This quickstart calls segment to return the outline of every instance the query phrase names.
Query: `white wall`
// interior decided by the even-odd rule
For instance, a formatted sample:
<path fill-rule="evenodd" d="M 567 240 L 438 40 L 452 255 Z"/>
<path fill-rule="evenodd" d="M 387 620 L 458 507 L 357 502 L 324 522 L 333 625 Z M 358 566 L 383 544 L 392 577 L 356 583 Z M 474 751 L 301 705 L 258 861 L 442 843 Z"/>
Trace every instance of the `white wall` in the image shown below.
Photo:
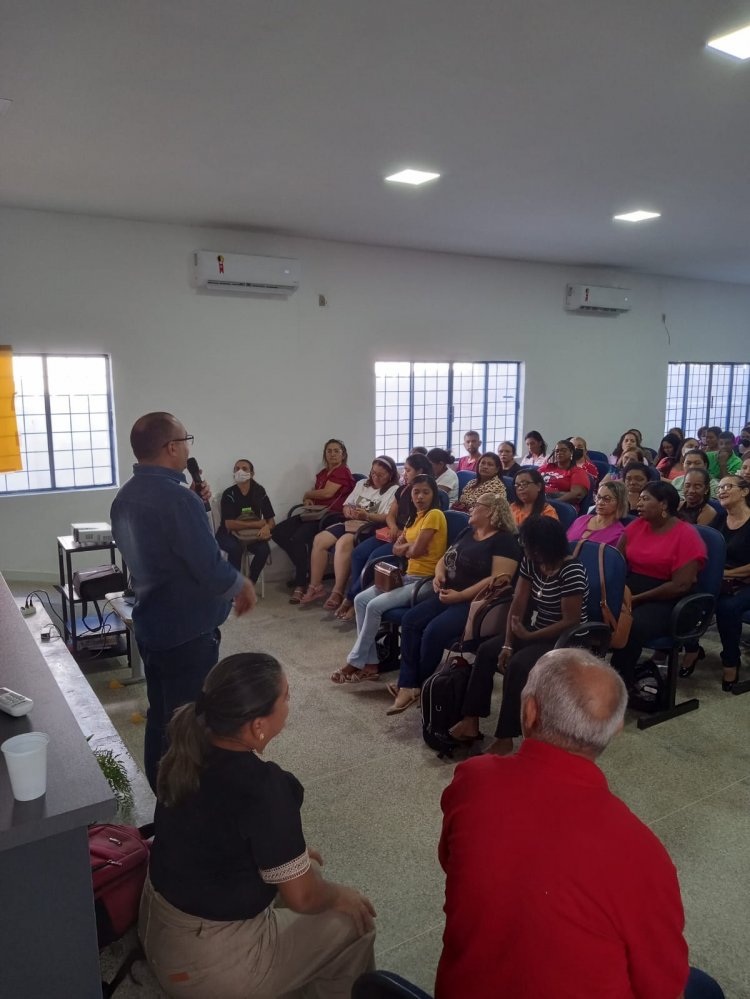
<path fill-rule="evenodd" d="M 596 268 L 581 269 L 286 238 L 251 232 L 213 230 L 14 210 L 0 210 L 0 341 L 19 351 L 106 351 L 112 356 L 120 478 L 126 479 L 130 470 L 129 428 L 140 414 L 157 408 L 175 412 L 196 437 L 194 451 L 216 491 L 226 486 L 235 457 L 248 455 L 282 515 L 308 484 L 327 436 L 344 437 L 354 470 L 366 470 L 373 449 L 374 397 L 373 362 L 377 359 L 519 360 L 527 363 L 523 428 L 537 428 L 552 442 L 559 434 L 582 433 L 593 448 L 611 448 L 621 430 L 635 423 L 652 443 L 661 437 L 668 360 L 745 360 L 747 355 L 750 288 L 649 277 Z M 106 519 L 114 489 L 22 497 L 0 496 L 0 568 L 8 574 L 46 578 L 56 567 L 55 535 L 69 531 L 70 520 Z M 190 252 L 199 248 L 296 256 L 302 260 L 302 287 L 290 300 L 279 301 L 195 293 L 188 285 Z M 617 319 L 566 315 L 561 304 L 568 280 L 624 285 L 634 289 L 634 311 Z M 666 312 L 672 345 L 660 320 Z M 326 294 L 328 307 L 318 307 L 318 293 Z"/>

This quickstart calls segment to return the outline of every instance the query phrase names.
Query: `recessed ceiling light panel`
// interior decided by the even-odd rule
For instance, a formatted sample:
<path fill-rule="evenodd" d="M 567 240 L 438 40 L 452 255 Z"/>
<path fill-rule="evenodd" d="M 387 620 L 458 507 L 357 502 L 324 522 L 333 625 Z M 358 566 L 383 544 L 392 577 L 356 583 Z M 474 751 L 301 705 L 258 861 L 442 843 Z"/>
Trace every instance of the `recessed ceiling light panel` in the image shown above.
<path fill-rule="evenodd" d="M 386 177 L 385 180 L 390 182 L 407 184 L 417 186 L 440 177 L 440 173 L 432 173 L 408 168 Z"/>
<path fill-rule="evenodd" d="M 639 222 L 660 217 L 662 213 L 640 210 L 628 213 L 615 215 L 614 220 L 630 222 Z"/>
<path fill-rule="evenodd" d="M 707 46 L 728 55 L 740 60 L 744 60 L 750 58 L 750 25 L 725 35 L 718 37 L 707 42 Z"/>

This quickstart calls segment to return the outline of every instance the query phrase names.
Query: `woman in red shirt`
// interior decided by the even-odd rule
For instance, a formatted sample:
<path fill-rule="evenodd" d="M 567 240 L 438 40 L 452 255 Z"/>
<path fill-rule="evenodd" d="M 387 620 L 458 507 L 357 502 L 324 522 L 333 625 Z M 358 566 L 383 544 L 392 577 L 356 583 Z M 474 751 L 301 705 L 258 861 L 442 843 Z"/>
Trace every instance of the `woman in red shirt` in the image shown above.
<path fill-rule="evenodd" d="M 556 445 L 551 460 L 542 465 L 539 470 L 545 482 L 545 490 L 547 498 L 552 498 L 571 504 L 578 512 L 580 502 L 584 498 L 591 488 L 591 481 L 587 473 L 576 465 L 574 460 L 575 450 L 569 440 L 560 440 Z"/>
<path fill-rule="evenodd" d="M 677 515 L 680 499 L 677 491 L 668 481 L 648 482 L 642 491 L 638 506 L 639 517 L 627 526 L 617 546 L 626 559 L 628 569 L 627 584 L 632 593 L 633 619 L 629 639 L 624 648 L 614 651 L 611 661 L 631 691 L 634 687 L 635 671 L 643 646 L 651 639 L 669 634 L 673 606 L 694 588 L 699 573 L 706 561 L 707 555 L 705 544 L 693 526 L 678 519 Z"/>
<path fill-rule="evenodd" d="M 345 498 L 351 493 L 355 485 L 353 477 L 347 465 L 348 456 L 344 443 L 337 439 L 329 439 L 324 446 L 323 458 L 324 466 L 316 476 L 314 488 L 304 493 L 302 501 L 305 506 L 326 508 L 325 512 L 340 514 L 344 520 L 342 511 Z M 320 518 L 311 511 L 311 515 L 298 514 L 283 521 L 272 530 L 271 537 L 288 555 L 295 569 L 294 588 L 290 603 L 298 604 L 305 593 L 309 577 L 309 547 L 318 530 Z"/>

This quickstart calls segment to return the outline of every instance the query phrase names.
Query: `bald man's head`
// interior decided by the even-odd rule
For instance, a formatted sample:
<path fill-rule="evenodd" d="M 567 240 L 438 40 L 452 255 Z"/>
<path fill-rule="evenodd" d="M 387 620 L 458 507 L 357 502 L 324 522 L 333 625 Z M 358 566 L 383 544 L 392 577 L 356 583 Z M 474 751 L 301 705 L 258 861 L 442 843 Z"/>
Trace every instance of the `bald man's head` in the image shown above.
<path fill-rule="evenodd" d="M 178 438 L 185 436 L 185 429 L 178 419 L 168 412 L 153 412 L 140 417 L 131 428 L 130 441 L 133 452 L 137 460 L 144 463 L 158 463 L 160 458 L 164 455 L 166 445 Z"/>
<path fill-rule="evenodd" d="M 532 670 L 522 696 L 522 714 L 524 734 L 589 757 L 598 756 L 622 727 L 627 701 L 627 691 L 621 678 L 610 666 L 583 649 L 556 649 L 542 656 Z"/>

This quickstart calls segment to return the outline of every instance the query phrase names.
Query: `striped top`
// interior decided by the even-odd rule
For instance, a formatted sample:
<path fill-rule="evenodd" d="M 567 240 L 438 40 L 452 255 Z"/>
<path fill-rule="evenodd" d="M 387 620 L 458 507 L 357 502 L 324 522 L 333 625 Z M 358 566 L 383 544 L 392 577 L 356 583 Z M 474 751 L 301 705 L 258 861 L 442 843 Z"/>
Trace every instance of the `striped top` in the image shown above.
<path fill-rule="evenodd" d="M 558 571 L 550 577 L 543 575 L 533 563 L 524 555 L 520 567 L 520 575 L 530 581 L 532 593 L 531 598 L 531 608 L 536 613 L 530 630 L 536 631 L 562 620 L 561 604 L 562 598 L 581 594 L 582 600 L 581 622 L 587 622 L 588 581 L 585 567 L 575 559 L 567 559 Z"/>

